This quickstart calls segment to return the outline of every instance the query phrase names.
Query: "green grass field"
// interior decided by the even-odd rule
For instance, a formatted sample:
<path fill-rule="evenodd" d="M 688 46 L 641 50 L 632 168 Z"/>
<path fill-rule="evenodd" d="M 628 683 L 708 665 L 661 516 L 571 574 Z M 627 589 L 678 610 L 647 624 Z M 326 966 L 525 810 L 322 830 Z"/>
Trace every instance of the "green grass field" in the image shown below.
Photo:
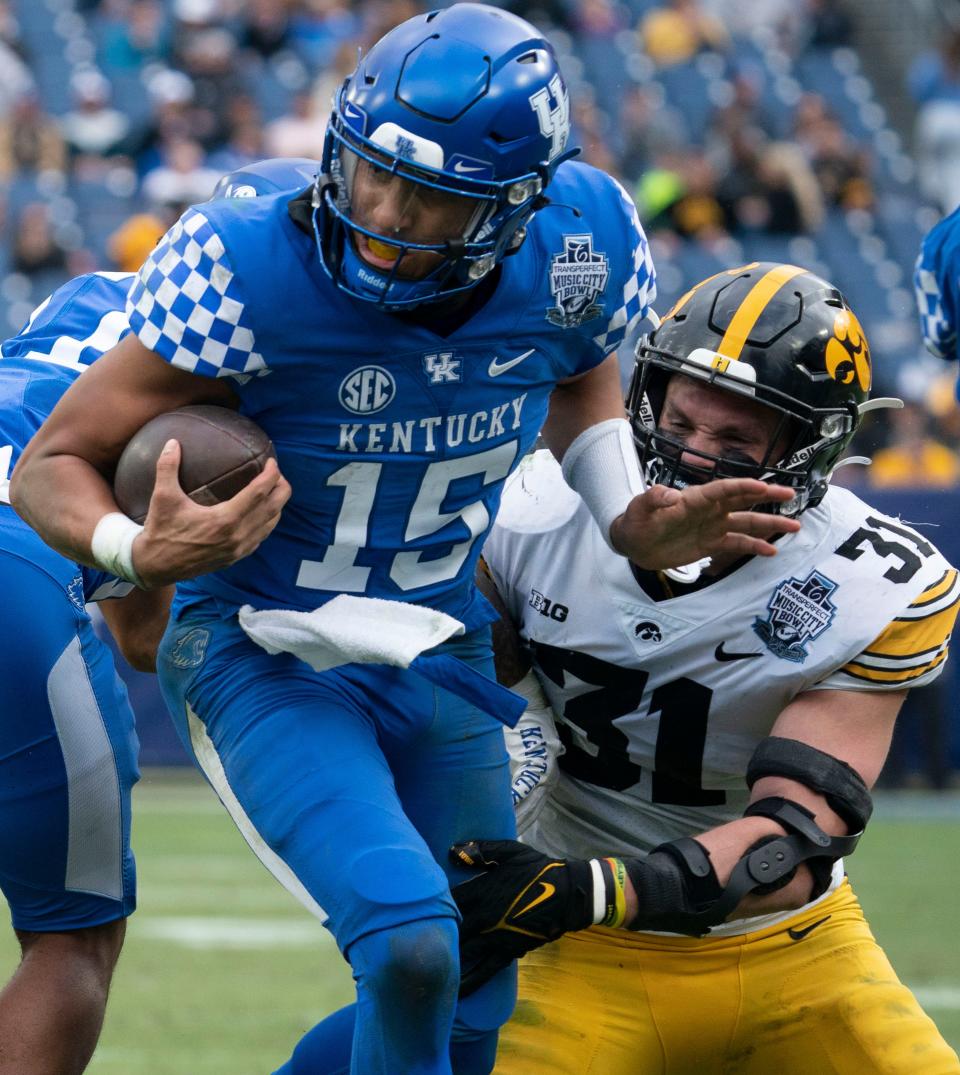
<path fill-rule="evenodd" d="M 134 841 L 139 867 L 140 905 L 131 922 L 115 980 L 101 1043 L 88 1071 L 94 1075 L 265 1075 L 285 1060 L 293 1043 L 316 1019 L 351 999 L 351 976 L 324 930 L 261 868 L 209 790 L 190 773 L 147 773 L 136 791 Z M 960 955 L 954 911 L 960 889 L 960 862 L 956 854 L 960 799 L 901 795 L 882 798 L 867 836 L 850 863 L 851 875 L 875 932 L 904 980 L 913 987 L 954 1048 L 960 1047 Z M 12 970 L 17 955 L 11 931 L 0 936 L 0 972 Z"/>

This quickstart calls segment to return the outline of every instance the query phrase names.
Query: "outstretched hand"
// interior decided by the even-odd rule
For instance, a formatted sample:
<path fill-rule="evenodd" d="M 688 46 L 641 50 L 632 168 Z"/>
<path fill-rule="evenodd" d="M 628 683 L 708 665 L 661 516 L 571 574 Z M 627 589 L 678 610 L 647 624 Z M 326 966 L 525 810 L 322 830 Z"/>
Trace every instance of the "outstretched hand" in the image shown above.
<path fill-rule="evenodd" d="M 758 503 L 787 502 L 795 495 L 791 489 L 748 478 L 717 479 L 702 485 L 691 485 L 682 490 L 656 485 L 633 499 L 611 527 L 611 541 L 618 551 L 640 567 L 651 570 L 659 570 L 689 564 L 704 557 L 757 555 L 774 556 L 777 550 L 770 540 L 776 536 L 800 530 L 800 522 L 783 516 L 747 510 Z"/>
<path fill-rule="evenodd" d="M 281 474 L 274 459 L 269 459 L 261 473 L 229 500 L 212 506 L 197 505 L 181 488 L 178 477 L 181 454 L 180 444 L 175 439 L 164 447 L 156 465 L 156 480 L 143 531 L 135 540 L 133 547 L 134 565 L 140 578 L 151 588 L 223 568 L 252 553 L 274 528 L 291 493 L 291 487 Z"/>

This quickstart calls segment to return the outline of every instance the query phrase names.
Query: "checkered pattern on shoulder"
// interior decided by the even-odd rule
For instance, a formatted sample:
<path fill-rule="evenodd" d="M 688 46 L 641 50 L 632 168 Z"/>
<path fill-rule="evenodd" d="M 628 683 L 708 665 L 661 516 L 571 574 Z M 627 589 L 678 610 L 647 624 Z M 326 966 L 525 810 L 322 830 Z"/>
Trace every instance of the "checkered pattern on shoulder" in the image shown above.
<path fill-rule="evenodd" d="M 127 299 L 127 314 L 133 331 L 145 346 L 179 368 L 209 377 L 233 377 L 242 382 L 268 372 L 263 356 L 256 351 L 254 335 L 222 241 L 202 212 L 190 208 L 162 239 L 142 267 Z"/>
<path fill-rule="evenodd" d="M 933 270 L 925 266 L 922 254 L 916 264 L 914 279 L 915 292 L 922 333 L 925 346 L 931 353 L 940 358 L 949 359 L 956 355 L 957 334 L 946 315 L 944 309 L 943 299 L 937 275 Z"/>
<path fill-rule="evenodd" d="M 594 341 L 606 356 L 617 348 L 640 319 L 645 317 L 656 296 L 655 271 L 648 243 L 639 220 L 634 202 L 620 184 L 611 179 L 617 186 L 635 240 L 632 271 L 624 285 L 621 304 L 614 310 L 604 332 L 594 337 Z"/>

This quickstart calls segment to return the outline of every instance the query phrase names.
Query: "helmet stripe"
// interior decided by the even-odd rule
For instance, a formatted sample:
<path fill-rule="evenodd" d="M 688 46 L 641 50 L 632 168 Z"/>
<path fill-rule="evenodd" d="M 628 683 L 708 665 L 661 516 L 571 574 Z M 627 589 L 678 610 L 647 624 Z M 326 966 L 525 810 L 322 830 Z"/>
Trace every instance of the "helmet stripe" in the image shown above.
<path fill-rule="evenodd" d="M 719 353 L 734 359 L 738 359 L 749 335 L 767 305 L 784 284 L 794 277 L 806 273 L 806 269 L 790 265 L 779 265 L 762 276 L 748 293 L 734 315 L 717 349 Z"/>

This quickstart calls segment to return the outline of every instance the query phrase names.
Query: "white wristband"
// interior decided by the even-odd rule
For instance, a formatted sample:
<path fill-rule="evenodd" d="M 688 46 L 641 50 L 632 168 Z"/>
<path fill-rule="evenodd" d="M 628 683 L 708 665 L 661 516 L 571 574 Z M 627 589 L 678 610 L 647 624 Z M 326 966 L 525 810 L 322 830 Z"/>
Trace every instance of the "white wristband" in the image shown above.
<path fill-rule="evenodd" d="M 96 564 L 109 573 L 142 588 L 144 584 L 134 568 L 132 556 L 132 548 L 135 538 L 145 529 L 121 512 L 112 512 L 105 515 L 98 521 L 91 539 L 91 555 Z"/>
<path fill-rule="evenodd" d="M 631 428 L 627 419 L 607 419 L 584 430 L 569 446 L 562 460 L 562 473 L 568 485 L 579 494 L 598 524 L 605 541 L 613 549 L 610 534 L 610 526 L 624 511 L 631 500 L 645 489 Z"/>

